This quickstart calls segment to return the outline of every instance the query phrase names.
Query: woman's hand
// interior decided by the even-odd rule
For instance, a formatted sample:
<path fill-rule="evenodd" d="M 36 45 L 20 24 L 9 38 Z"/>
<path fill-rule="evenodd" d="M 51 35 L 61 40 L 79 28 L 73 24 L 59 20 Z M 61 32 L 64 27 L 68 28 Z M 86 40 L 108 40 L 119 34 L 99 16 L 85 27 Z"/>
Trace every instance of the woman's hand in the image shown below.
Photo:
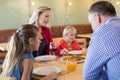
<path fill-rule="evenodd" d="M 69 51 L 65 48 L 62 50 L 61 50 L 60 54 L 63 55 L 67 55 Z"/>

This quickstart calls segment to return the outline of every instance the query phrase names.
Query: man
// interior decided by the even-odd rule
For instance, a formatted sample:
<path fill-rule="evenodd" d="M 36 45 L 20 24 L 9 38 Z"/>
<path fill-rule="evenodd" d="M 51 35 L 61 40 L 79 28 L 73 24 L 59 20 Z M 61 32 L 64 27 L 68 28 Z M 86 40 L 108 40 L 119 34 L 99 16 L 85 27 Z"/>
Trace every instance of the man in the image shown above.
<path fill-rule="evenodd" d="M 91 40 L 89 45 L 87 54 L 83 70 L 83 74 L 84 80 L 120 80 L 120 19 L 116 17 L 116 13 L 115 9 L 111 3 L 107 1 L 99 1 L 95 3 L 90 7 L 90 8 L 88 17 L 91 24 L 94 31 L 92 35 Z"/>

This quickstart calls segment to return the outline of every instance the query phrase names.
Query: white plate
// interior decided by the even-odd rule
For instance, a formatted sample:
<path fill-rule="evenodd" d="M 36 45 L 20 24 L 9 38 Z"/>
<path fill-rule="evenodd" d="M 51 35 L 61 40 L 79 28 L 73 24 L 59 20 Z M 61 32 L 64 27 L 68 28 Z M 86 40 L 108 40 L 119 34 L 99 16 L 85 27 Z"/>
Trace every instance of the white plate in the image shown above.
<path fill-rule="evenodd" d="M 61 68 L 54 66 L 45 66 L 41 67 L 35 68 L 33 70 L 33 74 L 38 75 L 44 76 L 49 74 L 54 71 L 57 71 L 55 72 L 60 73 L 61 72 Z"/>
<path fill-rule="evenodd" d="M 69 54 L 82 54 L 82 50 L 72 50 L 74 51 L 69 51 L 68 55 Z"/>
<path fill-rule="evenodd" d="M 44 55 L 42 56 L 38 56 L 34 58 L 34 60 L 39 61 L 46 61 L 53 60 L 57 58 L 55 55 Z"/>

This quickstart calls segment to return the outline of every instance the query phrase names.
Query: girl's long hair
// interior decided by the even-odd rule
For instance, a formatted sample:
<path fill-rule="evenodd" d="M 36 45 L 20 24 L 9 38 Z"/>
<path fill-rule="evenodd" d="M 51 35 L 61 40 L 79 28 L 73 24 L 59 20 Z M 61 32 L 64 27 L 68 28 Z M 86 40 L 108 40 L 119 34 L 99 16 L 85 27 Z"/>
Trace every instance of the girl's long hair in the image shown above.
<path fill-rule="evenodd" d="M 38 30 L 39 31 L 37 27 L 35 25 L 25 24 L 26 25 L 22 25 L 22 27 L 16 31 L 15 35 L 14 33 L 10 40 L 8 44 L 8 49 L 3 65 L 3 70 L 1 74 L 2 75 L 6 76 L 10 76 L 14 70 L 14 69 L 16 65 L 16 64 L 21 56 L 26 53 L 26 54 L 28 53 L 32 53 L 31 48 L 29 44 L 29 38 L 35 38 L 37 34 Z"/>

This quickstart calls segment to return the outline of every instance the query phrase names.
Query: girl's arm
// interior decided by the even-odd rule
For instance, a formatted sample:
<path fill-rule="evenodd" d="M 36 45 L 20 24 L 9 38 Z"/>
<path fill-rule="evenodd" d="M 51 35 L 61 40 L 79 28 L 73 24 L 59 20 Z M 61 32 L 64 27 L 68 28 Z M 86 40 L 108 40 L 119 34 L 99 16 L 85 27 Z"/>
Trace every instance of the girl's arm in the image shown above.
<path fill-rule="evenodd" d="M 21 80 L 30 80 L 30 75 L 32 70 L 33 64 L 33 62 L 31 58 L 27 58 L 23 60 L 22 61 L 20 65 L 21 70 L 22 74 Z"/>

